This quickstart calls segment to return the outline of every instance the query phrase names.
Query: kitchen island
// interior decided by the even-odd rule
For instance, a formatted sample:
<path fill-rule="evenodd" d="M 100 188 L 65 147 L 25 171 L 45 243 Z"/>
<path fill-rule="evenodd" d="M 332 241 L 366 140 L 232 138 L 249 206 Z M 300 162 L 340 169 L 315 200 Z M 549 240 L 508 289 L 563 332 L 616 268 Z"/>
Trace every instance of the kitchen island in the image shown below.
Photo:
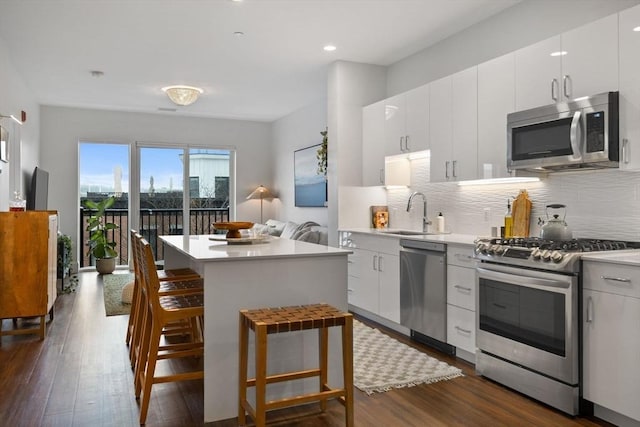
<path fill-rule="evenodd" d="M 204 402 L 205 423 L 237 417 L 238 411 L 238 321 L 240 309 L 247 309 L 319 303 L 326 303 L 347 311 L 347 250 L 293 240 L 272 237 L 249 244 L 229 244 L 218 236 L 203 235 L 199 236 L 161 236 L 164 248 L 165 268 L 191 267 L 204 278 L 205 319 Z M 269 374 L 318 367 L 318 332 L 306 331 L 276 335 L 269 338 Z M 330 331 L 329 358 L 329 377 L 331 386 L 342 386 L 341 348 L 339 330 Z M 317 379 L 308 379 L 295 382 L 274 384 L 268 388 L 267 400 L 317 390 Z M 253 338 L 250 338 L 250 360 L 253 360 Z M 254 376 L 251 366 L 249 376 Z"/>

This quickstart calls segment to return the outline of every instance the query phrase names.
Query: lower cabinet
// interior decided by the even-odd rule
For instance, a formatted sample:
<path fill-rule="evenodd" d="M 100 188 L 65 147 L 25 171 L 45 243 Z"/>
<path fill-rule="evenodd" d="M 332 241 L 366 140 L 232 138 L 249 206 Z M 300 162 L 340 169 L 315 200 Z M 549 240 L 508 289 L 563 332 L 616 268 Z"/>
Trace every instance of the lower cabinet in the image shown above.
<path fill-rule="evenodd" d="M 640 422 L 640 408 L 638 397 L 640 393 L 640 326 L 640 268 L 625 265 L 584 261 L 583 303 L 583 397 L 593 403 Z"/>
<path fill-rule="evenodd" d="M 473 247 L 466 245 L 449 245 L 447 250 L 447 343 L 474 355 L 476 350 L 476 283 L 475 270 L 476 262 L 473 256 Z"/>
<path fill-rule="evenodd" d="M 380 237 L 357 233 L 352 233 L 348 239 L 348 244 L 344 245 L 353 251 L 349 258 L 348 297 L 349 304 L 363 309 L 397 323 L 400 322 L 399 239 L 391 237 Z"/>

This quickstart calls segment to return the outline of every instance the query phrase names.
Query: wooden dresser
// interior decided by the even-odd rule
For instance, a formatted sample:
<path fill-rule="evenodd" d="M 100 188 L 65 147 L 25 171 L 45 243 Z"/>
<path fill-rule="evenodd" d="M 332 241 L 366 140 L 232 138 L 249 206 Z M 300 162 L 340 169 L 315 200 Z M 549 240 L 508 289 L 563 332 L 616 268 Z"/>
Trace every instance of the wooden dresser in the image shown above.
<path fill-rule="evenodd" d="M 53 305 L 57 296 L 56 283 L 58 218 L 56 211 L 28 211 L 24 212 L 0 212 L 0 343 L 3 335 L 31 334 L 39 334 L 42 340 L 45 336 L 45 317 L 48 313 L 53 319 Z M 23 322 L 17 322 L 20 318 L 40 317 L 39 327 L 22 326 Z M 2 319 L 14 319 L 13 328 L 2 330 Z"/>

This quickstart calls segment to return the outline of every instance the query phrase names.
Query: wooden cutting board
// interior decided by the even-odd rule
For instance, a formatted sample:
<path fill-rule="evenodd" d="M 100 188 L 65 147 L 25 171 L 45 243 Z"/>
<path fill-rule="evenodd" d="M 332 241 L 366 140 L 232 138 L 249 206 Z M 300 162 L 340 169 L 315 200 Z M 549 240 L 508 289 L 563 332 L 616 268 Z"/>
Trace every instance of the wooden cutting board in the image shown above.
<path fill-rule="evenodd" d="M 532 203 L 528 196 L 527 190 L 521 190 L 519 194 L 513 202 L 512 207 L 513 229 L 513 237 L 529 237 L 530 217 Z"/>

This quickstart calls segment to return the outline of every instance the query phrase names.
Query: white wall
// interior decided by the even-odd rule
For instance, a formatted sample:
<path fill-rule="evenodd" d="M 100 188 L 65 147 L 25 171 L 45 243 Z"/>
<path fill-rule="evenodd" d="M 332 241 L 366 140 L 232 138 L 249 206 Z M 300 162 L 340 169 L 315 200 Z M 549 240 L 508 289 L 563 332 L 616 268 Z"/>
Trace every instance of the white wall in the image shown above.
<path fill-rule="evenodd" d="M 386 73 L 386 67 L 342 61 L 337 61 L 330 66 L 328 77 L 328 101 L 329 145 L 328 168 L 329 190 L 329 245 L 338 246 L 339 210 L 339 192 L 341 187 L 348 186 L 361 185 L 362 181 L 362 107 L 378 100 L 384 97 Z"/>
<path fill-rule="evenodd" d="M 9 201 L 15 191 L 20 191 L 26 199 L 26 190 L 25 175 L 30 175 L 37 163 L 39 147 L 39 109 L 32 94 L 13 65 L 10 54 L 1 38 L 0 41 L 0 91 L 0 115 L 14 115 L 19 118 L 21 110 L 27 112 L 27 120 L 22 126 L 10 119 L 0 118 L 0 125 L 9 132 L 9 163 L 0 163 L 0 211 L 8 211 Z"/>
<path fill-rule="evenodd" d="M 60 230 L 69 235 L 75 244 L 77 238 L 79 209 L 78 156 L 78 141 L 113 142 L 132 144 L 137 141 L 188 144 L 214 148 L 236 146 L 236 163 L 237 220 L 259 221 L 259 206 L 244 198 L 266 179 L 268 183 L 272 175 L 272 162 L 258 159 L 270 159 L 271 139 L 269 123 L 204 118 L 174 117 L 168 114 L 149 114 L 44 106 L 41 109 L 41 135 L 42 139 L 39 166 L 49 171 L 49 208 L 58 210 L 60 214 Z"/>
<path fill-rule="evenodd" d="M 277 199 L 264 202 L 264 220 L 270 218 L 301 223 L 307 221 L 313 221 L 322 225 L 328 225 L 328 211 L 326 207 L 295 207 L 294 180 L 294 151 L 322 143 L 323 136 L 319 133 L 327 128 L 327 108 L 326 97 L 274 122 L 272 126 L 274 177 L 272 190 L 276 193 Z M 331 150 L 331 140 L 328 144 Z"/>
<path fill-rule="evenodd" d="M 448 38 L 437 44 L 389 66 L 387 72 L 387 97 L 422 85 L 434 80 L 534 43 L 640 3 L 640 0 L 525 0 L 496 15 Z"/>

